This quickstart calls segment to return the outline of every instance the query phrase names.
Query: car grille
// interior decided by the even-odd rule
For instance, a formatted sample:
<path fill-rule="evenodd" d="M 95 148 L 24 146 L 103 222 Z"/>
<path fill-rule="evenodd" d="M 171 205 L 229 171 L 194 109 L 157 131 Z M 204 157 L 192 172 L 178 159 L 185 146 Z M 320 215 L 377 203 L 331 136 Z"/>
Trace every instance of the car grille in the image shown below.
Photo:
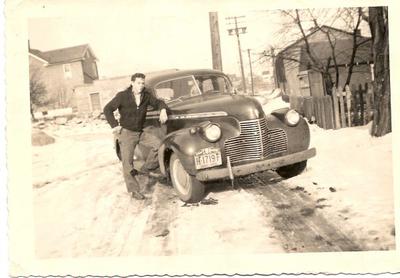
<path fill-rule="evenodd" d="M 267 158 L 273 155 L 287 151 L 288 140 L 286 133 L 283 129 L 277 128 L 272 129 L 268 128 L 266 120 L 263 117 L 262 119 L 252 120 L 240 122 L 240 128 L 241 132 L 239 136 L 231 138 L 225 141 L 225 151 L 227 156 L 229 156 L 232 164 L 248 160 L 254 160 Z"/>

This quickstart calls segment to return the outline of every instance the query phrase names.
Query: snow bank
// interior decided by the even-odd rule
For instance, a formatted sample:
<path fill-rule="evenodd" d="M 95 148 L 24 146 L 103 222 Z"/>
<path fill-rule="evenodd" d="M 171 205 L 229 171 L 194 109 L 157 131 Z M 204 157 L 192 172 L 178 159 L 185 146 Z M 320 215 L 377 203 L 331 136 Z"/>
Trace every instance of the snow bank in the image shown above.
<path fill-rule="evenodd" d="M 32 161 L 34 170 L 32 179 L 34 187 L 40 187 L 55 181 L 68 179 L 72 176 L 87 172 L 93 169 L 118 163 L 118 160 L 113 150 L 113 136 L 110 127 L 103 122 L 94 122 L 78 125 L 73 124 L 69 125 L 49 125 L 44 129 L 46 133 L 55 139 L 55 143 L 49 145 L 32 147 Z"/>
<path fill-rule="evenodd" d="M 394 197 L 392 159 L 392 133 L 380 138 L 374 138 L 369 135 L 370 125 L 358 127 L 346 128 L 338 130 L 324 130 L 311 124 L 311 145 L 317 148 L 317 156 L 309 160 L 306 172 L 287 181 L 292 185 L 304 187 L 307 191 L 315 195 L 315 199 L 320 201 L 320 207 L 334 219 L 333 223 L 336 223 L 349 233 L 360 240 L 360 244 L 368 250 L 394 249 Z"/>

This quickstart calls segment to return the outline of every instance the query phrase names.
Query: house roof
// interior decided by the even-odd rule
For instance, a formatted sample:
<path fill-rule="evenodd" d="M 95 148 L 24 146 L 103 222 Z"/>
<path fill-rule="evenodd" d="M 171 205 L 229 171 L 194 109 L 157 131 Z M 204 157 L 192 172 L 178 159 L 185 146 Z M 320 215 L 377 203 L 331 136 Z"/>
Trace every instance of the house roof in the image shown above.
<path fill-rule="evenodd" d="M 334 31 L 339 32 L 352 36 L 352 33 L 347 31 L 336 28 L 329 26 L 324 25 L 319 28 L 313 28 L 305 37 L 307 38 L 319 31 L 322 31 L 319 29 L 323 29 L 325 30 L 329 29 Z M 300 38 L 294 42 L 286 46 L 283 50 L 279 51 L 278 55 L 286 51 L 293 46 L 294 46 L 303 41 L 304 41 L 304 38 L 302 37 Z M 366 37 L 359 35 L 356 36 L 360 39 L 369 39 L 369 37 Z"/>
<path fill-rule="evenodd" d="M 337 40 L 335 43 L 335 56 L 337 65 L 345 65 L 349 63 L 353 48 L 353 44 L 352 40 Z M 371 38 L 366 38 L 359 41 L 360 45 L 357 49 L 354 61 L 354 63 L 368 63 L 372 61 L 372 57 L 370 49 L 371 43 Z M 327 63 L 328 58 L 332 56 L 332 51 L 330 47 L 328 42 L 314 42 L 310 44 L 310 48 L 313 54 L 313 56 L 319 58 L 317 59 L 324 63 Z M 310 63 L 310 59 L 307 54 L 305 45 L 301 47 L 300 62 L 300 70 L 307 70 L 307 64 Z M 334 66 L 334 61 L 330 61 L 330 66 Z"/>
<path fill-rule="evenodd" d="M 35 56 L 39 58 L 47 61 L 45 57 L 42 52 L 36 49 L 29 49 L 29 52 Z"/>
<path fill-rule="evenodd" d="M 55 64 L 71 62 L 76 61 L 83 60 L 85 55 L 88 50 L 97 61 L 97 59 L 93 52 L 88 44 L 81 45 L 52 50 L 43 52 L 39 50 L 30 48 L 29 52 L 38 57 L 45 60 L 50 64 Z"/>
<path fill-rule="evenodd" d="M 291 65 L 299 64 L 300 66 L 299 71 L 307 70 L 310 64 L 312 64 L 306 50 L 306 46 L 304 42 L 304 38 L 301 38 L 287 47 L 278 53 L 277 58 L 280 57 L 279 66 L 283 66 L 282 62 L 285 60 Z M 337 65 L 342 66 L 348 64 L 350 61 L 351 54 L 353 49 L 353 44 L 352 33 L 328 26 L 321 26 L 326 30 L 328 29 L 348 35 L 348 39 L 342 38 L 334 41 L 335 55 Z M 309 41 L 310 49 L 314 57 L 316 58 L 325 65 L 330 57 L 332 56 L 332 51 L 329 43 L 327 39 L 319 41 Z M 371 46 L 371 38 L 357 35 L 357 43 L 360 45 L 357 50 L 354 63 L 368 63 L 372 61 L 370 46 Z M 305 36 L 308 37 L 321 30 L 319 29 L 315 29 Z M 334 61 L 332 59 L 329 66 L 334 67 Z M 293 59 L 298 59 L 296 64 Z"/>

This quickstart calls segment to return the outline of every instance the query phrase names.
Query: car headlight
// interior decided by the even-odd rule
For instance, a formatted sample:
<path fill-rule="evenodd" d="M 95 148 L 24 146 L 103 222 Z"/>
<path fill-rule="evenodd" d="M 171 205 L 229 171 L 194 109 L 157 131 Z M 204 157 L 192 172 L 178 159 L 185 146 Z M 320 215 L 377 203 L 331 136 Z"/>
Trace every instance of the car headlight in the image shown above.
<path fill-rule="evenodd" d="M 221 138 L 222 132 L 220 127 L 219 126 L 219 125 L 213 123 L 209 123 L 209 124 L 204 127 L 203 126 L 202 132 L 203 130 L 203 134 L 207 140 L 211 142 L 215 142 L 219 140 Z"/>
<path fill-rule="evenodd" d="M 288 125 L 293 126 L 294 126 L 298 124 L 300 120 L 300 116 L 299 113 L 292 109 L 291 109 L 285 114 L 285 118 Z"/>

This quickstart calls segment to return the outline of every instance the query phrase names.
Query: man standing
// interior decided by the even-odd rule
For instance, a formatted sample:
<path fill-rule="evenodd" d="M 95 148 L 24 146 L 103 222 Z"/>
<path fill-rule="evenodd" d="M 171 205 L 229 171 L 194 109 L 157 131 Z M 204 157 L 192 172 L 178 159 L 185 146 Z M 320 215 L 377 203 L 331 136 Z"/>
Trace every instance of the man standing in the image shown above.
<path fill-rule="evenodd" d="M 131 85 L 125 90 L 118 93 L 104 108 L 104 113 L 108 122 L 113 129 L 113 134 L 119 134 L 119 141 L 122 159 L 123 175 L 128 192 L 131 193 L 133 198 L 138 199 L 145 199 L 144 195 L 140 193 L 140 187 L 134 176 L 138 173 L 134 168 L 133 163 L 134 150 L 137 144 L 139 143 L 146 117 L 148 105 L 152 106 L 155 109 L 161 109 L 159 119 L 162 125 L 166 122 L 168 118 L 166 110 L 167 106 L 164 102 L 156 98 L 145 89 L 145 75 L 141 73 L 135 73 L 131 78 Z M 157 158 L 157 153 L 151 150 L 150 154 L 152 158 L 148 158 L 143 166 L 141 171 L 147 173 L 151 170 L 148 163 Z M 120 116 L 120 124 L 115 118 L 113 112 L 118 109 Z"/>

